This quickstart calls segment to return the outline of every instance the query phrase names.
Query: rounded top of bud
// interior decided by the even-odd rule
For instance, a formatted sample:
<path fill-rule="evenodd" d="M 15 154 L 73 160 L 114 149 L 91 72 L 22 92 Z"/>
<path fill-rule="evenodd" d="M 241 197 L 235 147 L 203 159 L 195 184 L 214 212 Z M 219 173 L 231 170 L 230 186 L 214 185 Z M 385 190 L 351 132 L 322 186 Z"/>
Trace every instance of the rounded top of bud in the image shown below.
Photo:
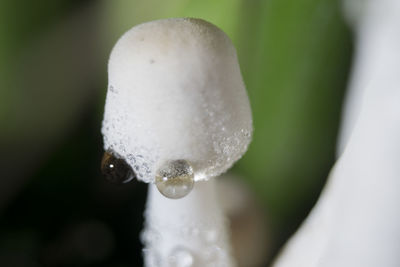
<path fill-rule="evenodd" d="M 113 151 L 124 158 L 132 168 L 138 179 L 147 182 L 154 182 L 156 172 L 164 163 L 173 160 L 186 160 L 193 167 L 195 180 L 203 180 L 220 174 L 225 171 L 244 154 L 251 139 L 252 131 L 252 121 L 250 105 L 240 71 L 235 49 L 227 35 L 215 26 L 200 19 L 177 18 L 148 22 L 134 27 L 123 35 L 113 48 L 108 64 L 109 80 L 102 131 L 104 138 L 104 149 Z"/>

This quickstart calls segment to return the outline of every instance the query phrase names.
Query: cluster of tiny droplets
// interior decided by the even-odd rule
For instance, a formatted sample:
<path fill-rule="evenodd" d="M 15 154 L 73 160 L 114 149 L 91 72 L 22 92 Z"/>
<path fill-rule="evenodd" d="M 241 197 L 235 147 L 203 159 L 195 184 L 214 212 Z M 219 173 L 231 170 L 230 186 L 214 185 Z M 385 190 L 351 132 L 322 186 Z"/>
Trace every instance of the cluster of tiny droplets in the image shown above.
<path fill-rule="evenodd" d="M 113 117 L 105 117 L 102 130 L 104 138 L 105 149 L 110 149 L 119 153 L 132 168 L 136 175 L 136 179 L 146 182 L 156 182 L 157 172 L 156 167 L 158 160 L 165 160 L 156 147 L 153 147 L 154 143 L 150 147 L 148 142 L 143 142 L 137 139 L 135 135 L 127 135 L 120 132 L 128 122 L 136 127 L 140 127 L 140 123 L 131 119 L 125 111 L 123 104 L 120 100 L 119 91 L 115 86 L 109 85 L 107 97 L 109 101 L 115 103 L 113 111 Z M 195 180 L 207 179 L 221 174 L 221 170 L 225 170 L 232 166 L 241 156 L 246 151 L 251 135 L 251 130 L 243 128 L 233 129 L 228 126 L 231 119 L 230 114 L 225 114 L 219 105 L 214 104 L 207 97 L 220 98 L 223 97 L 217 91 L 213 91 L 213 94 L 202 99 L 202 106 L 208 121 L 208 129 L 212 134 L 210 139 L 211 143 L 211 150 L 213 151 L 204 162 L 200 161 L 196 162 L 196 173 L 193 175 Z M 183 179 L 180 183 L 178 179 L 171 179 L 169 182 L 165 181 L 158 183 L 160 192 L 169 197 L 174 198 L 178 198 L 179 193 L 173 193 L 186 189 L 190 192 L 191 179 Z M 169 185 L 163 189 L 163 185 Z M 110 135 L 114 136 L 109 139 Z"/>
<path fill-rule="evenodd" d="M 142 146 L 136 146 L 130 147 L 130 144 L 139 144 L 141 143 L 130 135 L 123 134 L 120 129 L 123 129 L 122 125 L 126 125 L 129 119 L 122 105 L 115 105 L 113 111 L 115 115 L 110 119 L 105 118 L 103 122 L 102 131 L 105 150 L 111 150 L 116 151 L 119 155 L 125 159 L 135 173 L 136 178 L 149 183 L 154 175 L 152 168 L 151 168 L 158 159 L 150 156 L 157 154 L 148 147 Z M 115 86 L 109 85 L 107 97 L 110 101 L 116 101 L 119 93 Z M 113 135 L 112 139 L 108 138 Z"/>
<path fill-rule="evenodd" d="M 181 217 L 183 227 L 172 224 L 161 224 L 157 217 L 151 214 L 147 211 L 145 214 L 145 223 L 146 227 L 142 230 L 140 238 L 145 248 L 143 251 L 147 263 L 169 263 L 165 266 L 205 266 L 225 267 L 232 266 L 231 259 L 230 250 L 226 248 L 221 248 L 219 244 L 225 244 L 228 242 L 226 232 L 223 230 L 229 228 L 229 222 L 226 217 L 211 216 L 211 218 L 198 221 L 194 221 L 189 217 Z M 164 254 L 157 250 L 159 244 L 168 241 L 163 238 L 163 232 L 158 231 L 158 229 L 168 229 L 169 234 L 172 234 L 178 238 L 184 240 L 194 240 L 201 243 L 206 249 L 199 251 L 194 251 L 182 245 L 176 245 L 168 251 L 166 256 L 160 256 Z M 165 265 L 150 265 L 145 266 L 163 266 Z"/>
<path fill-rule="evenodd" d="M 127 162 L 136 173 L 137 179 L 147 182 L 154 182 L 156 174 L 156 166 L 159 160 L 166 160 L 164 157 L 164 152 L 159 153 L 156 142 L 150 142 L 137 139 L 137 135 L 128 135 L 121 132 L 128 123 L 135 128 L 140 128 L 140 121 L 129 117 L 124 107 L 124 103 L 121 99 L 119 90 L 111 84 L 108 89 L 107 100 L 113 103 L 113 117 L 105 117 L 103 124 L 103 132 L 105 149 L 112 149 L 125 158 Z M 214 90 L 211 95 L 207 96 L 203 99 L 199 100 L 202 104 L 208 131 L 211 133 L 210 144 L 212 153 L 203 161 L 196 161 L 196 166 L 195 180 L 201 180 L 220 175 L 222 171 L 227 169 L 237 161 L 246 150 L 251 136 L 251 130 L 243 128 L 230 127 L 231 116 L 222 111 L 222 107 L 213 102 L 221 102 L 219 101 L 212 101 L 208 98 L 219 99 L 223 100 L 218 90 Z M 194 119 L 202 120 L 203 119 L 195 117 Z"/>
<path fill-rule="evenodd" d="M 203 222 L 203 223 L 192 224 L 182 229 L 175 229 L 176 235 L 184 239 L 191 239 L 195 237 L 208 247 L 203 251 L 197 251 L 195 252 L 181 245 L 175 247 L 167 254 L 167 258 L 163 259 L 160 253 L 155 249 L 156 243 L 163 242 L 162 235 L 154 228 L 149 228 L 141 232 L 141 240 L 145 247 L 144 251 L 147 266 L 160 266 L 161 262 L 167 262 L 166 266 L 175 267 L 206 266 L 210 266 L 221 267 L 230 266 L 229 261 L 230 258 L 227 252 L 217 245 L 218 241 L 224 237 L 220 235 L 218 230 Z"/>
<path fill-rule="evenodd" d="M 233 163 L 240 159 L 241 155 L 247 150 L 247 145 L 251 137 L 251 131 L 246 129 L 242 129 L 236 132 L 230 137 L 225 137 L 219 138 L 215 136 L 212 137 L 213 141 L 213 148 L 217 156 L 212 158 L 208 159 L 208 163 L 209 167 L 204 171 L 206 177 L 212 177 L 221 174 L 217 171 L 223 166 L 227 169 L 233 165 Z M 241 144 L 246 144 L 245 146 Z"/>

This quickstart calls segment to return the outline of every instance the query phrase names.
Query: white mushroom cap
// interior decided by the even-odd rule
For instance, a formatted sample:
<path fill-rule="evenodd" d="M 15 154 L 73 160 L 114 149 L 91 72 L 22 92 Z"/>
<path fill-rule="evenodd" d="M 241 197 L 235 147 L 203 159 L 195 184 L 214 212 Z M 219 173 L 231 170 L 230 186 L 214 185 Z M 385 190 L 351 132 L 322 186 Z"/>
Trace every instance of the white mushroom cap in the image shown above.
<path fill-rule="evenodd" d="M 219 175 L 224 172 L 244 154 L 251 139 L 252 129 L 252 117 L 248 98 L 241 75 L 235 49 L 227 35 L 215 26 L 200 19 L 178 18 L 154 21 L 135 26 L 121 37 L 114 47 L 109 60 L 109 83 L 102 130 L 105 150 L 110 149 L 126 160 L 133 169 L 138 179 L 147 182 L 153 182 L 157 170 L 165 161 L 182 159 L 186 160 L 193 166 L 196 181 Z"/>

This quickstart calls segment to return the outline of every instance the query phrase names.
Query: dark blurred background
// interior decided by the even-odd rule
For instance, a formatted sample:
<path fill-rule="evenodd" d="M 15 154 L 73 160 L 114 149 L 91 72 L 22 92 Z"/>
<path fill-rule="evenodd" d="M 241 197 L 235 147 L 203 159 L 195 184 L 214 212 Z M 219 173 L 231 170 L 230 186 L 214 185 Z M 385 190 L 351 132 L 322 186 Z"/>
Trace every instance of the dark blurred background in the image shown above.
<path fill-rule="evenodd" d="M 255 132 L 253 141 L 247 153 L 232 171 L 251 192 L 260 204 L 259 211 L 265 218 L 268 235 L 264 256 L 269 262 L 288 237 L 295 231 L 315 202 L 335 158 L 335 145 L 343 97 L 349 71 L 352 49 L 351 34 L 343 19 L 340 1 L 332 0 L 199 0 L 147 1 L 129 0 L 97 1 L 60 0 L 22 1 L 0 0 L 0 178 L 0 266 L 142 266 L 141 247 L 139 236 L 143 221 L 143 211 L 146 198 L 146 184 L 136 182 L 120 186 L 107 183 L 101 175 L 99 167 L 103 151 L 100 130 L 107 83 L 107 59 L 113 45 L 124 32 L 138 23 L 168 17 L 198 17 L 214 23 L 228 34 L 237 48 L 241 68 L 248 91 L 253 111 Z"/>

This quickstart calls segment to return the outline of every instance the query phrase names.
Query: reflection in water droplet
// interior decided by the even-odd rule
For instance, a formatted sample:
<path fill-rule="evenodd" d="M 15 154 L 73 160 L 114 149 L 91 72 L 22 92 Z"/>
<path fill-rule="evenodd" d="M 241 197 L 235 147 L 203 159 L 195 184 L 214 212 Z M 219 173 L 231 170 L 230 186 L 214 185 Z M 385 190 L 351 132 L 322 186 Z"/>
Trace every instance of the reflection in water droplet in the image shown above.
<path fill-rule="evenodd" d="M 192 166 L 188 162 L 184 160 L 173 160 L 175 161 L 170 161 L 163 165 L 158 171 L 156 175 L 156 183 L 157 187 L 161 194 L 169 198 L 174 199 L 178 199 L 183 197 L 187 195 L 193 189 L 194 183 L 194 174 Z"/>
<path fill-rule="evenodd" d="M 168 259 L 168 266 L 171 267 L 189 267 L 194 266 L 194 258 L 192 254 L 188 249 L 181 247 L 176 247 L 171 253 Z"/>
<path fill-rule="evenodd" d="M 107 150 L 104 154 L 102 159 L 101 166 L 101 171 L 108 181 L 119 184 L 126 183 L 133 179 L 135 175 L 130 166 L 126 162 L 126 161 L 114 153 L 110 150 Z"/>

